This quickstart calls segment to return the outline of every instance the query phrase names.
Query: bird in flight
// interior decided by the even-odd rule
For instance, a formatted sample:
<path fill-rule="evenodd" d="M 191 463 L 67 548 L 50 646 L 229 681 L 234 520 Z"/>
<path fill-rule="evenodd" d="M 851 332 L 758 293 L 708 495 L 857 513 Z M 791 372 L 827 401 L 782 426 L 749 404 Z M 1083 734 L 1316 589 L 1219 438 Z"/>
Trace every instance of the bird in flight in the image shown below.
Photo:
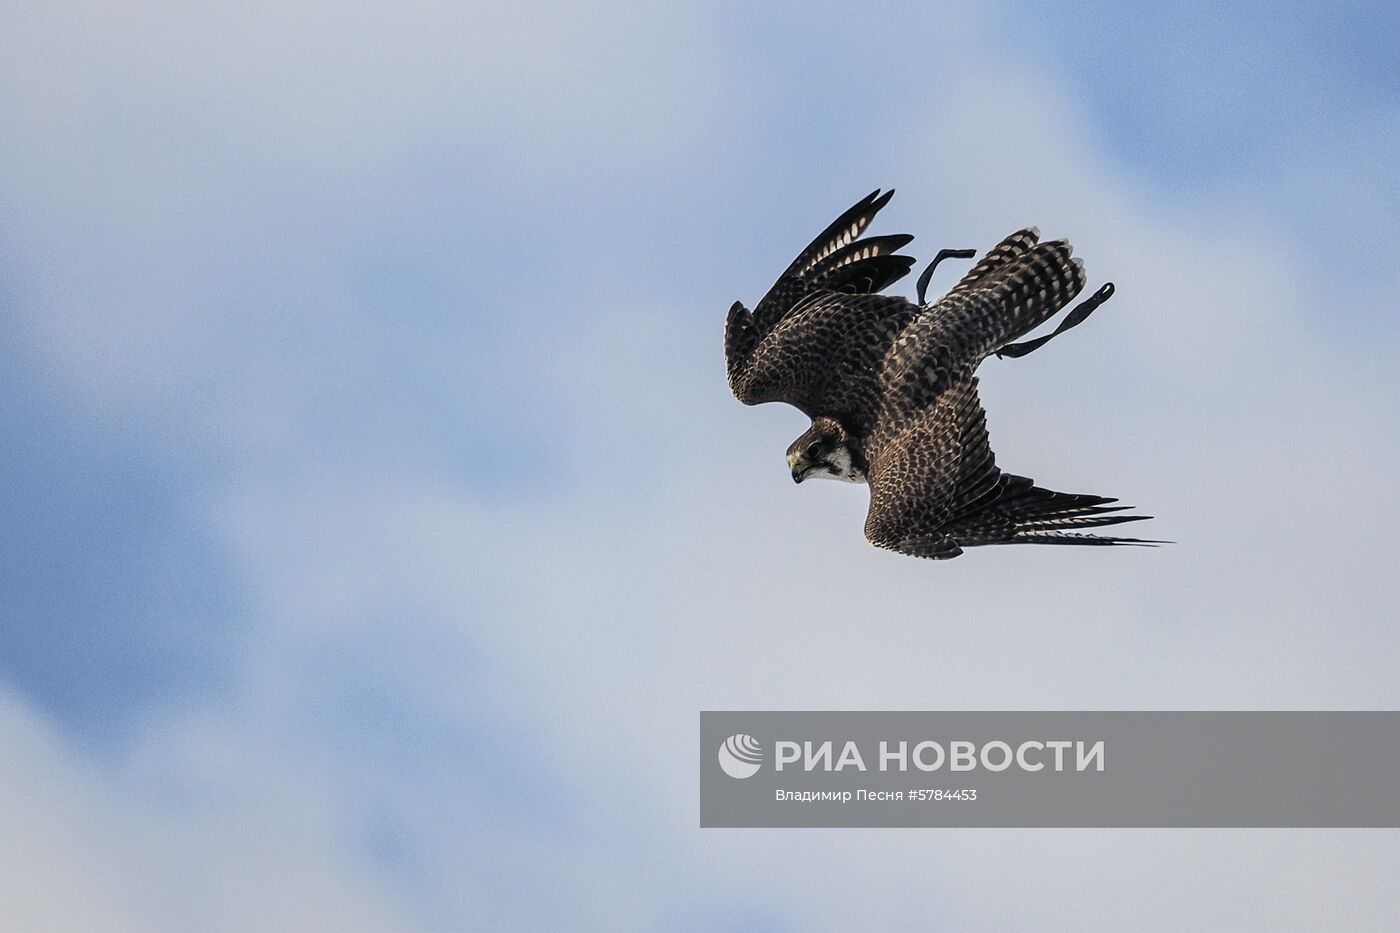
<path fill-rule="evenodd" d="M 1083 265 L 1065 240 L 1042 242 L 1035 227 L 1014 232 L 981 258 L 944 297 L 927 303 L 924 296 L 934 270 L 946 258 L 973 258 L 973 250 L 942 250 L 917 281 L 917 301 L 879 294 L 910 271 L 916 260 L 898 252 L 914 238 L 904 235 L 862 237 L 868 225 L 894 194 L 877 190 L 843 213 L 794 260 L 751 311 L 737 301 L 728 312 L 725 331 L 726 370 L 732 391 L 742 403 L 789 402 L 811 418 L 811 427 L 787 449 L 792 479 L 830 478 L 870 484 L 871 495 L 864 534 L 873 545 L 936 560 L 956 557 L 965 547 L 995 544 L 1148 545 L 1160 542 L 1084 532 L 1088 529 L 1147 519 L 1103 496 L 1055 492 L 996 467 L 974 373 L 986 356 L 1021 357 L 1082 322 L 1114 292 L 1110 282 L 1072 309 L 1051 334 L 1022 340 L 1072 302 L 1086 285 Z"/>

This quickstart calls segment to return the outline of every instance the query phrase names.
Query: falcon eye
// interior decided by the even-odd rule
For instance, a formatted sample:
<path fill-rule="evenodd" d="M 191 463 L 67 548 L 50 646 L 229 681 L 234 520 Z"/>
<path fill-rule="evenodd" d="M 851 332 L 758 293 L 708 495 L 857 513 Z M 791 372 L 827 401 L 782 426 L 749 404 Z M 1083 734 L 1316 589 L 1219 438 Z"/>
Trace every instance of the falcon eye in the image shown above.
<path fill-rule="evenodd" d="M 806 451 L 806 458 L 809 460 L 816 460 L 821 454 L 821 442 L 813 442 L 808 447 Z"/>

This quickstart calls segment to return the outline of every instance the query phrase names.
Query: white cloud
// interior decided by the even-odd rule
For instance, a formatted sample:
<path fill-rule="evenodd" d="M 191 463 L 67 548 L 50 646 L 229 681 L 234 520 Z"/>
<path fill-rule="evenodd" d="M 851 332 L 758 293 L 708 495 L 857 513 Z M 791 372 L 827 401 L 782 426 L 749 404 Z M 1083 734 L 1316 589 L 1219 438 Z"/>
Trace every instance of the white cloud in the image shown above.
<path fill-rule="evenodd" d="M 139 775 L 77 755 L 16 697 L 0 695 L 0 732 L 7 752 L 0 768 L 0 804 L 8 815 L 0 839 L 0 861 L 7 879 L 3 905 L 7 923 L 18 929 L 38 931 L 201 929 L 215 930 L 406 929 L 396 909 L 373 885 L 365 868 L 346 858 L 318 810 L 322 809 L 316 789 L 255 759 L 247 746 L 231 747 L 232 737 L 224 736 L 200 749 L 177 741 L 180 758 L 168 747 L 150 749 Z M 180 799 L 186 766 L 204 770 L 199 800 Z"/>
<path fill-rule="evenodd" d="M 208 518 L 229 542 L 258 623 L 241 650 L 241 686 L 217 708 L 152 716 L 122 775 L 68 759 L 62 742 L 11 701 L 0 720 L 18 741 L 5 807 L 33 815 L 0 856 L 33 876 L 31 911 L 176 930 L 213 917 L 230 929 L 425 926 L 655 928 L 694 908 L 693 885 L 728 891 L 743 910 L 809 929 L 861 928 L 877 915 L 910 926 L 1021 928 L 1057 918 L 1078 929 L 1376 925 L 1395 914 L 1394 843 L 1362 833 L 701 833 L 697 828 L 693 730 L 699 708 L 1391 707 L 1396 583 L 1384 562 L 1398 501 L 1383 483 L 1396 462 L 1392 374 L 1318 318 L 1326 270 L 1298 264 L 1299 243 L 1233 204 L 1159 203 L 1095 150 L 1086 117 L 1046 74 L 987 58 L 976 23 L 962 23 L 898 116 L 849 144 L 872 181 L 790 179 L 817 225 L 867 185 L 899 183 L 885 228 L 917 231 L 920 249 L 988 244 L 1026 222 L 1072 237 L 1094 280 L 1116 279 L 1120 294 L 1086 326 L 1025 360 L 989 364 L 983 389 L 1000 462 L 1061 488 L 1118 494 L 1159 515 L 1155 530 L 1182 543 L 1159 551 L 994 550 L 936 566 L 870 550 L 860 536 L 865 494 L 847 487 L 792 488 L 779 456 L 803 420 L 790 410 L 743 410 L 726 395 L 718 352 L 723 302 L 706 318 L 681 292 L 694 275 L 642 240 L 612 237 L 630 212 L 538 231 L 538 278 L 491 306 L 491 344 L 359 305 L 340 240 L 369 200 L 410 174 L 395 160 L 435 135 L 526 198 L 524 216 L 547 225 L 594 171 L 717 187 L 763 154 L 745 146 L 702 170 L 690 152 L 745 119 L 728 95 L 763 82 L 765 62 L 731 60 L 705 16 L 619 6 L 595 17 L 538 7 L 511 14 L 447 5 L 396 11 L 253 7 L 209 18 L 151 7 L 94 21 L 85 7 L 57 7 L 28 25 L 44 41 L 6 46 L 9 76 L 43 78 L 44 96 L 3 102 L 36 144 L 0 150 L 22 173 L 21 224 L 35 231 L 32 325 L 63 378 L 111 417 L 169 411 L 172 437 L 220 443 L 241 468 L 223 483 Z M 426 755 L 434 774 L 405 781 L 389 742 L 316 706 L 327 683 L 354 674 L 335 652 L 348 644 L 398 710 L 387 728 L 445 721 L 512 738 L 492 750 L 538 767 L 568 826 L 538 825 L 491 762 L 455 762 L 456 743 Z M 398 338 L 372 311 L 421 336 L 401 338 L 430 361 L 423 387 L 451 394 L 486 385 L 505 415 L 452 436 L 419 423 L 426 400 L 390 385 L 373 405 L 358 407 L 356 368 Z M 516 417 L 549 442 L 538 491 L 505 500 L 464 487 L 456 465 Z M 777 234 L 792 219 L 703 217 L 680 237 L 754 239 L 744 263 L 779 268 L 809 233 Z M 407 853 L 375 869 L 357 832 L 368 813 L 395 824 Z M 76 259 L 88 213 L 133 244 Z M 194 122 L 163 163 L 149 160 L 161 135 L 181 125 L 148 108 L 168 106 Z M 300 310 L 307 333 L 272 328 L 280 307 L 241 308 L 243 291 Z M 180 245 L 199 220 L 230 208 L 236 215 L 211 238 Z M 137 129 L 104 131 L 100 116 L 127 95 L 142 106 L 115 112 Z M 110 169 L 71 149 L 116 140 Z M 77 43 L 72 73 L 38 50 Z M 282 199 L 325 212 L 298 224 Z M 193 179 L 209 163 L 222 173 L 208 190 Z M 27 861 L 26 837 L 52 841 Z M 451 374 L 454 354 L 482 371 Z"/>

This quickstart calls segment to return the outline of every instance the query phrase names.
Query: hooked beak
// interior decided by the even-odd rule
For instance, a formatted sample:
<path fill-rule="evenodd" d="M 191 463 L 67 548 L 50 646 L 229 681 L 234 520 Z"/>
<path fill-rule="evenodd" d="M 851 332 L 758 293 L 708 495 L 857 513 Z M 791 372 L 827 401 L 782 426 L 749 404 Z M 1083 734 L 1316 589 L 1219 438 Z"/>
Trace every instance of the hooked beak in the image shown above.
<path fill-rule="evenodd" d="M 794 482 L 800 484 L 805 477 L 806 471 L 801 468 L 793 468 L 791 472 L 792 478 Z"/>

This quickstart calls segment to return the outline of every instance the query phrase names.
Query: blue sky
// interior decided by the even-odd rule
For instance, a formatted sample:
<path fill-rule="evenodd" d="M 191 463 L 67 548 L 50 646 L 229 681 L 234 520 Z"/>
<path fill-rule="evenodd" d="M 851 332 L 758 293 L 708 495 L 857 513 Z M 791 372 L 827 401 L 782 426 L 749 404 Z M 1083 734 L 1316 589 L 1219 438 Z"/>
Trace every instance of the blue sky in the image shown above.
<path fill-rule="evenodd" d="M 23 816 L 0 831 L 0 869 L 17 882 L 7 912 L 30 929 L 847 929 L 871 922 L 965 929 L 1040 926 L 1051 916 L 1083 929 L 1373 925 L 1395 914 L 1400 847 L 1379 833 L 700 833 L 693 734 L 699 708 L 1395 708 L 1396 582 L 1387 557 L 1400 499 L 1394 494 L 1400 127 L 1395 11 L 1385 4 L 1250 7 L 990 4 L 872 6 L 617 4 L 590 13 L 551 4 L 253 5 L 198 11 L 150 3 L 110 9 L 75 1 L 6 7 L 0 24 L 0 451 L 0 548 L 0 807 Z M 1084 555 L 1001 549 L 937 566 L 879 554 L 862 542 L 863 490 L 793 488 L 780 456 L 804 420 L 790 409 L 742 409 L 724 387 L 719 334 L 730 301 L 752 301 L 830 217 L 875 186 L 899 188 L 879 231 L 916 233 L 915 252 L 990 244 L 1026 222 L 1072 238 L 1094 282 L 1113 278 L 1119 296 L 1087 326 L 1027 360 L 989 364 L 982 381 L 999 462 L 1058 487 L 1110 492 L 1153 511 L 1172 550 Z"/>

